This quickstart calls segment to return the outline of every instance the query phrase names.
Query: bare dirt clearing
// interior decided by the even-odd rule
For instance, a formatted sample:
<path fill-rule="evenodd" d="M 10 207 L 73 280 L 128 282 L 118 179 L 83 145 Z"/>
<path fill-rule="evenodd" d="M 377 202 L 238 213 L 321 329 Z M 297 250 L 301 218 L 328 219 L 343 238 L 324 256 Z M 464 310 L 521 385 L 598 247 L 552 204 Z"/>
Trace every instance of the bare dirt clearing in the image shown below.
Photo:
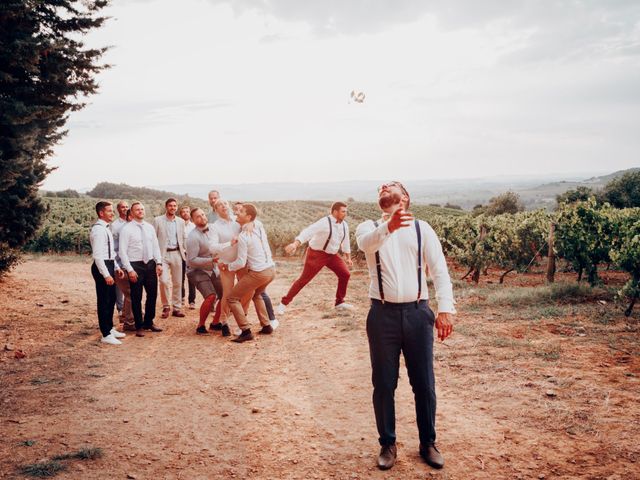
<path fill-rule="evenodd" d="M 95 297 L 88 259 L 45 257 L 27 260 L 0 284 L 0 477 L 23 478 L 16 468 L 89 446 L 103 449 L 103 457 L 92 460 L 70 460 L 57 478 L 79 479 L 194 479 L 227 478 L 285 479 L 424 478 L 459 479 L 543 478 L 640 479 L 640 331 L 637 320 L 624 318 L 619 307 L 595 299 L 576 304 L 566 302 L 495 304 L 507 293 L 543 282 L 540 277 L 511 275 L 503 287 L 484 281 L 478 288 L 456 281 L 459 313 L 453 338 L 436 345 L 439 445 L 447 462 L 443 471 L 433 471 L 419 459 L 412 393 L 403 369 L 396 397 L 399 460 L 389 473 L 374 467 L 378 446 L 371 401 L 370 367 L 364 321 L 367 310 L 367 273 L 354 270 L 347 299 L 357 305 L 357 313 L 343 317 L 333 312 L 334 275 L 325 271 L 296 298 L 274 335 L 239 345 L 217 336 L 195 336 L 196 310 L 183 319 L 157 320 L 166 331 L 141 338 L 127 337 L 119 348 L 100 344 L 95 315 Z M 279 262 L 278 278 L 268 290 L 275 304 L 301 269 L 298 261 Z M 14 358 L 18 349 L 25 351 L 25 359 Z"/>

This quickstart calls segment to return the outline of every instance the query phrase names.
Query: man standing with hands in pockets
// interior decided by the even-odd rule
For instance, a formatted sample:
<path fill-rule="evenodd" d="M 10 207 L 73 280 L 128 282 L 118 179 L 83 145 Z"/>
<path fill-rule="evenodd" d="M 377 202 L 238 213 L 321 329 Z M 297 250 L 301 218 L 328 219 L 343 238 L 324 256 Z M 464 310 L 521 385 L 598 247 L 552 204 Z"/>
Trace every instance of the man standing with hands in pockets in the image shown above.
<path fill-rule="evenodd" d="M 378 187 L 379 205 L 383 213 L 381 220 L 363 222 L 357 227 L 356 236 L 358 247 L 365 252 L 370 278 L 369 294 L 371 302 L 366 325 L 372 366 L 373 404 L 381 449 L 378 461 L 378 468 L 389 469 L 394 465 L 397 454 L 396 444 L 394 395 L 398 380 L 400 352 L 404 355 L 409 379 L 414 393 L 417 423 L 420 441 L 419 453 L 432 468 L 442 468 L 445 460 L 435 446 L 436 434 L 435 427 L 436 399 L 433 363 L 433 327 L 437 328 L 439 340 L 445 340 L 453 331 L 451 317 L 455 312 L 452 285 L 439 239 L 430 225 L 423 221 L 415 220 L 408 210 L 410 203 L 409 193 L 400 182 L 392 182 Z M 429 307 L 425 267 L 427 268 L 435 286 L 438 309 L 437 318 Z"/>

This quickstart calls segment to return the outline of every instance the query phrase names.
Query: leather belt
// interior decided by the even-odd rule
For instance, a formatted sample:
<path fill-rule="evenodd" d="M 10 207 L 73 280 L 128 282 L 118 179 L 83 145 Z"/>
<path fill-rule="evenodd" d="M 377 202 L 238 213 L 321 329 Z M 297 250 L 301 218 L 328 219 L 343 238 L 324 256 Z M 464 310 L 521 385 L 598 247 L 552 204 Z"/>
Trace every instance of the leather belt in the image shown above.
<path fill-rule="evenodd" d="M 175 248 L 167 248 L 166 251 L 169 252 L 173 251 L 177 251 L 180 249 L 177 247 Z"/>

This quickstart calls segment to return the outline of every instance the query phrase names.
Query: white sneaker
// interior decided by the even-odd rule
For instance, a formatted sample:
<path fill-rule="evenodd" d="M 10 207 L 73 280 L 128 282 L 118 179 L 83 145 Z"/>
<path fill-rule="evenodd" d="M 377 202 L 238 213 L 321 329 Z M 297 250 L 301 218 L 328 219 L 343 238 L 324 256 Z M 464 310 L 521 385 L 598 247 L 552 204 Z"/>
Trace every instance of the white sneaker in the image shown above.
<path fill-rule="evenodd" d="M 281 303 L 276 307 L 276 313 L 281 316 L 283 316 L 285 313 L 286 309 L 286 305 L 285 305 Z"/>
<path fill-rule="evenodd" d="M 240 328 L 236 327 L 233 331 L 233 334 L 236 336 L 238 336 L 242 334 L 242 330 Z"/>
<path fill-rule="evenodd" d="M 193 302 L 189 304 L 189 309 L 195 309 L 196 307 L 195 303 Z"/>
<path fill-rule="evenodd" d="M 272 319 L 274 320 L 270 320 L 270 324 L 274 331 L 275 330 L 277 329 L 279 325 L 279 321 L 276 319 Z"/>
<path fill-rule="evenodd" d="M 113 334 L 110 334 L 106 336 L 101 338 L 101 342 L 104 343 L 112 345 L 120 345 L 123 343 L 113 336 Z"/>
<path fill-rule="evenodd" d="M 126 334 L 123 332 L 117 331 L 114 326 L 110 332 L 111 335 L 117 339 L 124 338 L 126 337 Z"/>
<path fill-rule="evenodd" d="M 337 310 L 340 310 L 351 311 L 355 310 L 355 307 L 352 305 L 345 302 L 342 303 L 335 306 L 336 311 Z"/>

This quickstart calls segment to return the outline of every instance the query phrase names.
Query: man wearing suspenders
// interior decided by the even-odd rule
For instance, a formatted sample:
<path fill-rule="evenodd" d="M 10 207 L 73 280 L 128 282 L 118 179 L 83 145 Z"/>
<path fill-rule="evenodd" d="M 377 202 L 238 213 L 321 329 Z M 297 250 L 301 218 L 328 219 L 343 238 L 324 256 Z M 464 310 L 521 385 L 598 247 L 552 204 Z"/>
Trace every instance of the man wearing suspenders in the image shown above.
<path fill-rule="evenodd" d="M 410 204 L 409 194 L 400 182 L 392 182 L 379 187 L 379 205 L 383 213 L 381 221 L 366 221 L 357 226 L 356 235 L 358 247 L 365 252 L 370 278 L 369 294 L 371 302 L 366 325 L 372 366 L 373 404 L 381 449 L 378 461 L 378 468 L 389 469 L 394 465 L 397 453 L 396 444 L 394 394 L 398 380 L 400 351 L 404 356 L 409 379 L 414 393 L 417 423 L 420 441 L 419 453 L 432 468 L 442 468 L 444 460 L 435 445 L 436 436 L 435 425 L 436 401 L 433 361 L 433 328 L 435 324 L 440 341 L 446 339 L 452 332 L 451 316 L 455 312 L 452 286 L 446 263 L 438 237 L 426 222 L 417 220 L 407 211 Z M 428 291 L 426 286 L 425 267 L 427 268 L 435 286 L 438 309 L 437 319 L 428 305 Z"/>
<path fill-rule="evenodd" d="M 93 226 L 90 233 L 90 242 L 92 250 L 92 257 L 94 261 L 91 267 L 91 272 L 95 282 L 97 301 L 97 309 L 99 324 L 102 335 L 101 342 L 112 345 L 118 345 L 122 343 L 119 339 L 127 335 L 117 331 L 113 325 L 113 316 L 116 299 L 115 280 L 116 276 L 123 278 L 124 274 L 116 260 L 116 255 L 112 233 L 108 227 L 114 216 L 113 207 L 110 202 L 101 201 L 96 204 L 97 221 Z"/>
<path fill-rule="evenodd" d="M 352 310 L 353 306 L 344 301 L 350 276 L 349 268 L 352 264 L 348 223 L 344 220 L 347 214 L 347 204 L 340 202 L 335 202 L 332 206 L 330 215 L 322 218 L 306 228 L 296 237 L 295 241 L 285 247 L 286 254 L 293 255 L 298 247 L 308 241 L 310 246 L 307 250 L 303 271 L 300 276 L 291 286 L 287 294 L 283 297 L 276 311 L 280 315 L 284 315 L 286 308 L 303 287 L 307 285 L 320 271 L 325 266 L 334 272 L 338 278 L 338 284 L 336 293 L 335 306 L 337 310 Z M 345 256 L 344 261 L 339 254 L 341 250 Z"/>

